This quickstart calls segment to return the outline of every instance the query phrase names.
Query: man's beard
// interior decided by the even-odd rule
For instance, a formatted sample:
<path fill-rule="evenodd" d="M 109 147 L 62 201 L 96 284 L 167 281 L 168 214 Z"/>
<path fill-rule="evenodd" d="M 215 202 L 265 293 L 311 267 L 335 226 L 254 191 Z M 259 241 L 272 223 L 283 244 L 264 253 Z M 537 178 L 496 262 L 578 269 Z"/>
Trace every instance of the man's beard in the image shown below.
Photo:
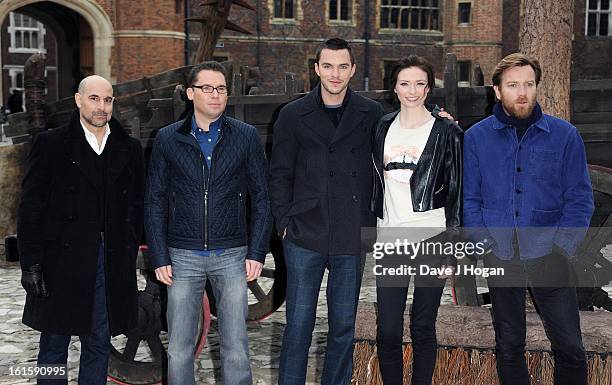
<path fill-rule="evenodd" d="M 100 128 L 106 126 L 106 125 L 108 122 L 108 115 L 105 115 L 105 118 L 103 123 L 96 123 L 96 121 L 94 119 L 95 115 L 93 113 L 92 116 L 88 118 L 89 117 L 83 117 L 86 122 L 92 126 Z"/>
<path fill-rule="evenodd" d="M 535 107 L 536 101 L 534 100 L 528 103 L 527 106 L 522 105 L 518 106 L 517 103 L 505 103 L 502 99 L 502 105 L 505 111 L 511 116 L 518 119 L 525 119 L 532 115 L 533 111 Z"/>

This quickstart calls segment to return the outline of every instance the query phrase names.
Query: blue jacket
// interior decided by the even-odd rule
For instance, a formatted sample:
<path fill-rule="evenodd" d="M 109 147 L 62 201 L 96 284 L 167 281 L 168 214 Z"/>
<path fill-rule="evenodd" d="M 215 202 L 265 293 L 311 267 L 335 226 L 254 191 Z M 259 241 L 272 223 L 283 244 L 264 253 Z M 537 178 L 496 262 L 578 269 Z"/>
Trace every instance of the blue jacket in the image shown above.
<path fill-rule="evenodd" d="M 584 144 L 576 128 L 566 121 L 544 114 L 542 118 L 528 128 L 520 143 L 513 128 L 502 123 L 493 115 L 476 124 L 466 132 L 464 139 L 464 227 L 473 228 L 471 233 L 494 241 L 493 253 L 500 259 L 510 260 L 513 255 L 512 239 L 516 230 L 521 259 L 532 259 L 551 253 L 554 245 L 558 246 L 566 256 L 573 256 L 589 225 L 594 208 L 593 195 L 586 160 Z"/>
<path fill-rule="evenodd" d="M 256 128 L 240 121 L 227 117 L 223 118 L 221 135 L 213 151 L 211 171 L 209 170 L 197 141 L 191 133 L 191 113 L 186 119 L 162 128 L 158 133 L 152 151 L 145 200 L 145 227 L 150 255 L 149 265 L 152 269 L 171 264 L 167 247 L 197 250 L 212 250 L 248 245 L 247 258 L 263 262 L 268 249 L 272 223 L 267 183 L 267 163 L 263 147 Z M 249 229 L 247 229 L 247 192 L 250 196 Z"/>

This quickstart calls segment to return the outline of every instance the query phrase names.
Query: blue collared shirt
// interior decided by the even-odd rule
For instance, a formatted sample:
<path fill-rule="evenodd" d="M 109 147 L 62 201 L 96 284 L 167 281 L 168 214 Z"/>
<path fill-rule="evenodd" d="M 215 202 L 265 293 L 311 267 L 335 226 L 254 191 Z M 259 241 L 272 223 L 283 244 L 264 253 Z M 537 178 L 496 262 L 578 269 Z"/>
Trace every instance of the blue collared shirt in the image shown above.
<path fill-rule="evenodd" d="M 493 115 L 476 124 L 465 133 L 464 141 L 464 227 L 478 228 L 480 237 L 492 238 L 495 243 L 493 251 L 500 259 L 511 259 L 514 254 L 512 239 L 517 234 L 520 259 L 532 259 L 551 253 L 553 245 L 557 245 L 568 255 L 575 255 L 576 249 L 586 233 L 594 209 L 593 196 L 586 160 L 584 145 L 577 129 L 566 121 L 544 114 L 542 118 L 528 128 L 520 142 L 515 130 L 500 121 Z"/>
<path fill-rule="evenodd" d="M 197 126 L 195 117 L 192 119 L 191 130 L 197 141 L 203 154 L 208 166 L 209 171 L 211 167 L 212 156 L 214 148 L 220 136 L 223 118 L 222 116 L 210 124 L 207 131 Z"/>
<path fill-rule="evenodd" d="M 191 127 L 192 133 L 198 142 L 207 164 L 209 172 L 210 172 L 212 161 L 212 155 L 221 133 L 223 115 L 209 125 L 209 130 L 205 131 L 201 128 L 197 126 L 195 115 L 192 120 Z M 218 249 L 216 250 L 194 250 L 198 255 L 208 257 L 213 253 L 221 254 L 225 249 Z"/>

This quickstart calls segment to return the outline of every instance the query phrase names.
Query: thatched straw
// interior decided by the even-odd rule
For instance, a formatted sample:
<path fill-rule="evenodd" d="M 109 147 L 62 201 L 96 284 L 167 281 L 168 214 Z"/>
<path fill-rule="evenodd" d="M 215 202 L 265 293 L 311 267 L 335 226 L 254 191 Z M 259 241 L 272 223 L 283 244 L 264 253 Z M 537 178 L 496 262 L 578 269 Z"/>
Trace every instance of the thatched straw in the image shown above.
<path fill-rule="evenodd" d="M 499 385 L 494 351 L 484 350 L 443 347 L 438 349 L 432 385 Z M 367 341 L 359 341 L 355 346 L 353 379 L 350 384 L 359 385 L 383 385 L 379 370 L 379 365 L 375 345 Z M 535 351 L 526 353 L 526 360 L 531 379 L 531 385 L 553 385 L 554 369 L 554 361 L 552 356 L 549 352 Z M 612 385 L 612 355 L 606 354 L 588 354 L 588 385 Z M 410 384 L 412 369 L 411 365 L 413 352 L 410 344 L 405 344 L 403 352 L 404 366 L 404 384 Z"/>

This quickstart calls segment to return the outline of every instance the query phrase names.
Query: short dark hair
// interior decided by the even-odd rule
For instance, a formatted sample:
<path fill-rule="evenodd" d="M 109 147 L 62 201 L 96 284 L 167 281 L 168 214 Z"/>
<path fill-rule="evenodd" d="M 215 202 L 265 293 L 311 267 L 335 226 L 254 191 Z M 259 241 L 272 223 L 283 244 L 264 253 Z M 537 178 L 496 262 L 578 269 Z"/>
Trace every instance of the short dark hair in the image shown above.
<path fill-rule="evenodd" d="M 351 47 L 347 41 L 343 39 L 339 38 L 330 38 L 323 43 L 317 48 L 315 56 L 316 58 L 316 63 L 318 64 L 320 60 L 321 53 L 324 49 L 337 50 L 341 50 L 346 49 L 348 52 L 350 57 L 351 65 L 355 65 L 355 59 Z"/>
<path fill-rule="evenodd" d="M 389 101 L 393 104 L 397 104 L 398 102 L 397 95 L 393 92 L 400 72 L 407 68 L 416 67 L 424 71 L 427 75 L 427 84 L 430 91 L 432 91 L 435 86 L 435 78 L 433 68 L 429 61 L 423 57 L 415 55 L 410 55 L 397 61 L 394 66 L 392 71 L 389 85 L 388 96 Z"/>
<path fill-rule="evenodd" d="M 221 64 L 215 61 L 207 61 L 193 66 L 187 78 L 187 87 L 193 86 L 200 72 L 205 70 L 209 70 L 219 72 L 224 76 L 226 83 L 227 81 L 227 77 L 225 69 Z"/>
<path fill-rule="evenodd" d="M 513 53 L 503 58 L 496 66 L 493 73 L 492 78 L 492 82 L 494 86 L 500 86 L 501 84 L 503 72 L 508 69 L 516 67 L 520 67 L 529 65 L 533 69 L 535 74 L 536 86 L 539 85 L 541 79 L 542 71 L 538 60 L 521 53 Z"/>

